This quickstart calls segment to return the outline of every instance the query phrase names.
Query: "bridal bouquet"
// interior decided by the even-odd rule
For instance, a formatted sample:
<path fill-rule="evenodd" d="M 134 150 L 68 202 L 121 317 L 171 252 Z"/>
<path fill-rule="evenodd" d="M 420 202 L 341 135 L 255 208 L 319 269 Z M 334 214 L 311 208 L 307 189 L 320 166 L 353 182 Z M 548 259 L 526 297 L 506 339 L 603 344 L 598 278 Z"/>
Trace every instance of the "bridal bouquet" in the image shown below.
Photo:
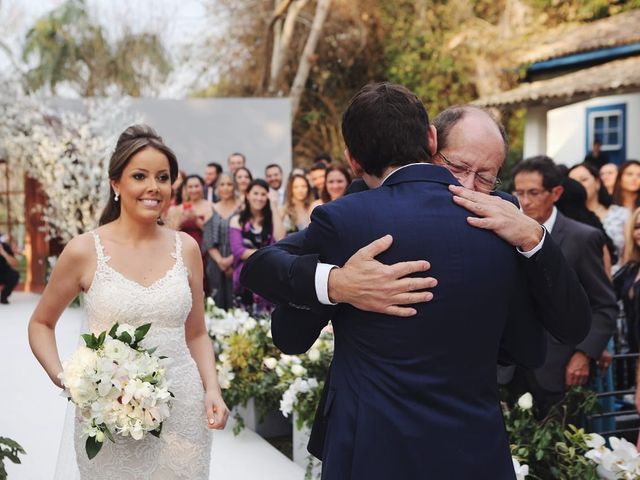
<path fill-rule="evenodd" d="M 147 432 L 159 437 L 163 421 L 169 417 L 172 397 L 165 371 L 168 359 L 154 353 L 156 349 L 144 349 L 139 345 L 149 330 L 151 323 L 136 328 L 126 324 L 116 324 L 108 332 L 104 331 L 97 336 L 90 334 L 81 335 L 86 345 L 78 348 L 69 360 L 63 364 L 63 371 L 60 376 L 70 399 L 80 411 L 83 430 L 88 436 L 85 446 L 88 457 L 92 459 L 100 450 L 105 439 L 115 442 L 114 435 L 130 436 L 136 440 L 142 439 Z"/>

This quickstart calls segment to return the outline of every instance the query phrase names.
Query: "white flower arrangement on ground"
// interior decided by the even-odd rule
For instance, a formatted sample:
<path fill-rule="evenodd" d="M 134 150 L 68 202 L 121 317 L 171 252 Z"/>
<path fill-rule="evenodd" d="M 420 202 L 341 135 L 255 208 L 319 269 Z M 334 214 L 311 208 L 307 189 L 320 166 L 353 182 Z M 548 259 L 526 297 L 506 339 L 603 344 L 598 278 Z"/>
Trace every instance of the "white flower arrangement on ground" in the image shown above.
<path fill-rule="evenodd" d="M 163 423 L 170 415 L 172 393 L 166 375 L 167 358 L 155 354 L 155 349 L 145 349 L 139 346 L 152 324 L 146 324 L 137 328 L 126 324 L 116 324 L 108 332 L 104 331 L 97 336 L 93 334 L 82 335 L 86 345 L 78 348 L 63 366 L 63 371 L 59 376 L 63 383 L 70 399 L 79 408 L 84 433 L 88 435 L 85 446 L 88 457 L 92 460 L 100 450 L 106 437 L 115 443 L 114 434 L 139 440 L 149 433 L 159 437 Z"/>
<path fill-rule="evenodd" d="M 622 438 L 612 437 L 608 439 L 611 449 L 606 447 L 606 440 L 601 436 L 595 433 L 586 435 L 586 443 L 590 450 L 585 453 L 585 457 L 598 465 L 598 472 L 604 478 L 614 478 L 627 480 L 640 479 L 640 454 L 635 445 Z"/>

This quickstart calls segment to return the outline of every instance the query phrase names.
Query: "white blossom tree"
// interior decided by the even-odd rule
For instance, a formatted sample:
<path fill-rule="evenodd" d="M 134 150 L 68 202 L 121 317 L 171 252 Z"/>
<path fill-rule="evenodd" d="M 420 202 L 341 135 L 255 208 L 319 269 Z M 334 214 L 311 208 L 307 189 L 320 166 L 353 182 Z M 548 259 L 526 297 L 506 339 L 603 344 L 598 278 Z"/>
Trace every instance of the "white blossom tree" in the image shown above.
<path fill-rule="evenodd" d="M 109 157 L 118 136 L 131 121 L 127 113 L 127 100 L 99 100 L 83 101 L 84 109 L 80 112 L 51 108 L 43 99 L 32 96 L 20 96 L 10 81 L 0 82 L 0 111 L 4 112 L 0 119 L 0 141 L 6 152 L 10 165 L 18 165 L 31 177 L 39 182 L 48 198 L 48 204 L 42 207 L 48 236 L 66 242 L 75 236 L 95 227 L 102 208 L 108 196 L 109 186 L 107 175 Z"/>

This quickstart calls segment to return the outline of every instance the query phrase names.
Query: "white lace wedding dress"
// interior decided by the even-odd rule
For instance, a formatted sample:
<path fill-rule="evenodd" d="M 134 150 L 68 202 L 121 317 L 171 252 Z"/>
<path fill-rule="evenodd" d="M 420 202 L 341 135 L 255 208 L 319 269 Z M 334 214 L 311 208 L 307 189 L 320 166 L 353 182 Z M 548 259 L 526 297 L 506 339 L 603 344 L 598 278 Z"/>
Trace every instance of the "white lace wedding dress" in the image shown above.
<path fill-rule="evenodd" d="M 184 324 L 193 304 L 187 270 L 183 262 L 180 236 L 176 232 L 174 257 L 176 263 L 163 277 L 147 287 L 125 277 L 109 265 L 109 259 L 96 232 L 92 232 L 95 240 L 97 259 L 97 269 L 92 284 L 83 297 L 90 331 L 96 333 L 109 329 L 116 322 L 139 326 L 146 323 L 153 324 L 142 344 L 148 347 L 158 346 L 157 353 L 172 359 L 166 373 L 171 383 L 170 389 L 175 396 L 170 417 L 165 421 L 159 438 L 149 435 L 139 441 L 117 435 L 115 444 L 106 440 L 96 458 L 89 460 L 85 451 L 86 436 L 82 434 L 77 418 L 74 437 L 77 462 L 82 479 L 139 479 L 209 479 L 211 436 L 206 426 L 203 386 L 195 363 L 186 345 Z"/>

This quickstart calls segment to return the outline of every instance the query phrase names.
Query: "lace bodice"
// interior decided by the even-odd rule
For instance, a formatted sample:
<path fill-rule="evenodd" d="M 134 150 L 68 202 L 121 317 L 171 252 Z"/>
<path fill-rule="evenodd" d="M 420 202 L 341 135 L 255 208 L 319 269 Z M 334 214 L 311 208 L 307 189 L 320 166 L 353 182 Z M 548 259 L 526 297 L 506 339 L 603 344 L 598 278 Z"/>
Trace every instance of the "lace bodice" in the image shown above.
<path fill-rule="evenodd" d="M 92 460 L 88 460 L 84 448 L 86 437 L 76 426 L 75 438 L 76 456 L 82 479 L 208 479 L 211 438 L 206 427 L 206 416 L 203 399 L 204 391 L 197 367 L 191 356 L 185 340 L 185 322 L 191 310 L 192 299 L 187 270 L 182 257 L 182 244 L 179 232 L 175 236 L 174 265 L 163 277 L 146 287 L 126 277 L 109 265 L 110 258 L 105 251 L 97 233 L 93 231 L 97 260 L 96 271 L 91 285 L 83 297 L 89 328 L 94 333 L 109 330 L 114 323 L 128 323 L 136 327 L 149 322 L 152 326 L 142 343 L 146 348 L 157 347 L 157 353 L 168 357 L 171 362 L 167 370 L 170 389 L 175 396 L 170 416 L 164 423 L 160 438 L 148 436 L 138 442 L 130 438 L 116 437 L 116 443 L 105 442 L 102 451 Z"/>

